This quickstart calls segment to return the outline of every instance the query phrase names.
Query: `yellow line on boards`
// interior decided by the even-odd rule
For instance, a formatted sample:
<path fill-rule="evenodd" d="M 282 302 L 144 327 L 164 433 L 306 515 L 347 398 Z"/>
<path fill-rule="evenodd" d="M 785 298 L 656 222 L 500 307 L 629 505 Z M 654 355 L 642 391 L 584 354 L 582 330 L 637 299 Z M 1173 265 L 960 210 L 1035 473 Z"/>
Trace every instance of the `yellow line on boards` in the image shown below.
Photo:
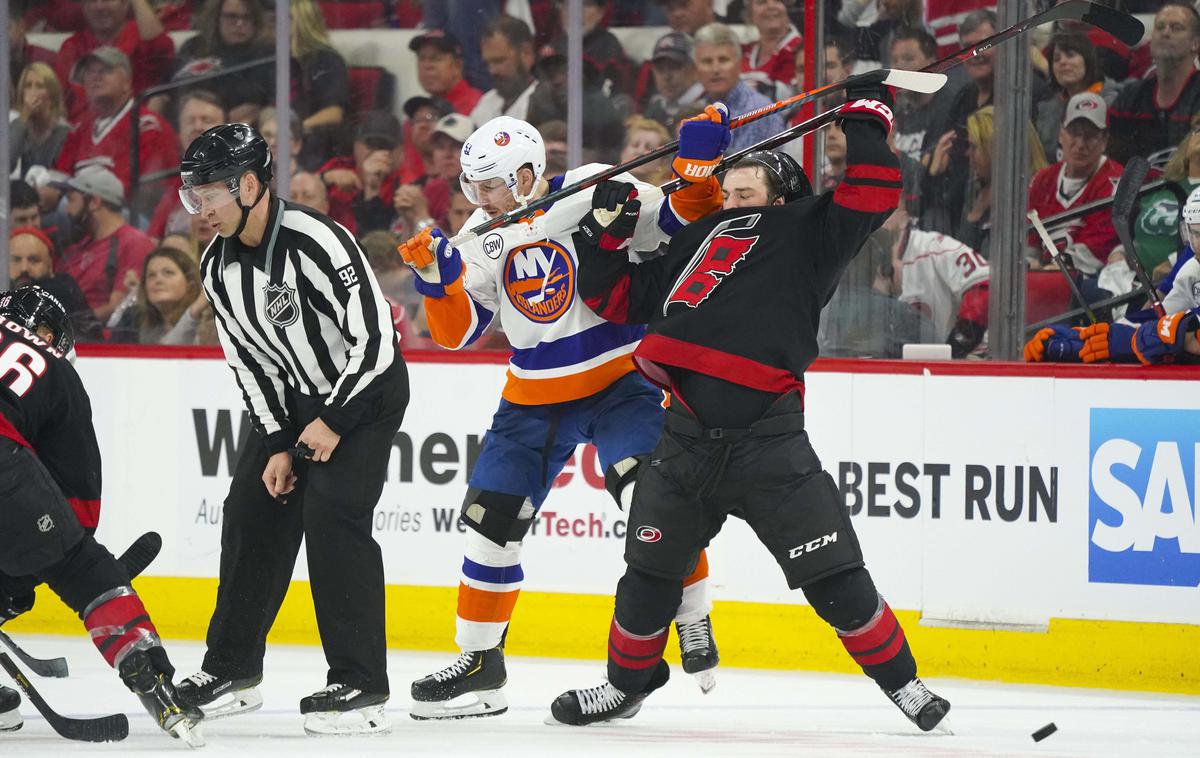
<path fill-rule="evenodd" d="M 1052 619 L 1046 632 L 923 627 L 915 611 L 896 611 L 924 676 L 948 676 L 1039 684 L 1200 694 L 1200 626 L 1094 620 Z M 858 672 L 831 629 L 807 606 L 718 601 L 712 614 L 714 630 L 724 665 L 765 669 Z M 599 660 L 606 655 L 606 636 L 614 602 L 610 596 L 522 592 L 505 646 L 509 654 Z M 456 587 L 387 586 L 388 643 L 391 648 L 453 651 Z M 217 579 L 142 577 L 134 582 L 164 639 L 203 640 L 216 595 Z M 289 644 L 319 644 L 308 582 L 293 582 L 268 641 Z M 80 620 L 43 586 L 34 611 L 5 625 L 11 633 L 84 634 Z M 678 661 L 677 646 L 670 644 L 667 659 Z"/>

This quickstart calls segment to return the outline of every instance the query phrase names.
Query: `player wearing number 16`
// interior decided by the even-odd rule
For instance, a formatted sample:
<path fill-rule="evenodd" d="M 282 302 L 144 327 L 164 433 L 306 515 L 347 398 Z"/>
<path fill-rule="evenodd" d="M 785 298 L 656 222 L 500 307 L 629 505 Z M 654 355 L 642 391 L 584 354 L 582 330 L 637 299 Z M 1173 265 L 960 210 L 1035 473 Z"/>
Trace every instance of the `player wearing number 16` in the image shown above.
<path fill-rule="evenodd" d="M 181 199 L 188 212 L 200 215 L 219 232 L 200 258 L 203 287 L 216 315 L 218 335 L 255 429 L 240 454 L 223 510 L 219 585 L 202 670 L 180 683 L 180 694 L 214 718 L 255 709 L 263 703 L 255 687 L 262 677 L 265 640 L 286 593 L 302 539 L 305 543 L 317 624 L 329 668 L 324 688 L 299 702 L 310 734 L 350 734 L 388 730 L 383 706 L 389 695 L 386 663 L 382 552 L 372 536 L 372 514 L 382 492 L 391 445 L 408 403 L 408 380 L 388 306 L 361 249 L 346 229 L 322 214 L 273 196 L 271 156 L 263 137 L 246 124 L 224 124 L 206 131 L 187 148 L 181 164 Z M 304 451 L 295 462 L 291 451 Z"/>

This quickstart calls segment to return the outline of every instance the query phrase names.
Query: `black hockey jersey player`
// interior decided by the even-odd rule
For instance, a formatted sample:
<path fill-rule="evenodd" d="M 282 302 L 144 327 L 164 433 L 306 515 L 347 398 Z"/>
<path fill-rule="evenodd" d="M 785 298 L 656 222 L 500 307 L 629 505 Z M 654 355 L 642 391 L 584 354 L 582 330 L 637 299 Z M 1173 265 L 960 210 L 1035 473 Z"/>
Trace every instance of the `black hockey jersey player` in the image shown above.
<path fill-rule="evenodd" d="M 101 458 L 92 422 L 90 401 L 82 382 L 71 363 L 58 351 L 20 324 L 0 316 L 0 434 L 32 450 L 49 472 L 85 529 L 94 530 L 98 523 L 101 494 Z"/>
<path fill-rule="evenodd" d="M 804 372 L 818 355 L 817 334 L 821 309 L 830 299 L 845 268 L 866 240 L 898 206 L 901 190 L 899 162 L 886 143 L 882 128 L 860 120 L 844 123 L 848 151 L 846 176 L 834 191 L 780 205 L 722 210 L 687 226 L 674 236 L 665 255 L 636 265 L 622 256 L 580 252 L 579 292 L 591 308 L 610 321 L 648 324 L 647 332 L 635 354 L 635 363 L 649 379 L 669 390 L 671 368 L 702 374 L 773 395 L 803 388 Z"/>

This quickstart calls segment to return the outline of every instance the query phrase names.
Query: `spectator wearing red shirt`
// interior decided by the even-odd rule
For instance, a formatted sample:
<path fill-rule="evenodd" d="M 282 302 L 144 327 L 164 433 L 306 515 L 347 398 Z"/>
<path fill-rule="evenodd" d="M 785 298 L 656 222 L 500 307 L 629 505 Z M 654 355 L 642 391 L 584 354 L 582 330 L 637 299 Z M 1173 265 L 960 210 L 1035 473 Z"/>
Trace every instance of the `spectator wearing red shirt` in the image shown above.
<path fill-rule="evenodd" d="M 121 181 L 127 193 L 130 185 L 132 130 L 129 115 L 134 103 L 132 90 L 130 61 L 121 51 L 113 47 L 101 47 L 88 53 L 79 60 L 74 70 L 75 80 L 83 84 L 87 99 L 88 110 L 86 116 L 78 121 L 66 140 L 55 167 L 66 174 L 73 174 L 88 166 L 101 166 L 113 172 Z M 142 175 L 178 165 L 178 144 L 176 134 L 161 116 L 144 107 L 139 112 L 139 170 Z"/>
<path fill-rule="evenodd" d="M 779 100 L 792 94 L 791 85 L 795 75 L 795 56 L 797 49 L 802 48 L 803 40 L 788 16 L 789 3 L 782 0 L 751 0 L 747 5 L 748 22 L 757 29 L 759 38 L 756 42 L 743 46 L 742 77 L 748 83 L 773 100 Z"/>
<path fill-rule="evenodd" d="M 1059 138 L 1064 159 L 1036 173 L 1030 189 L 1029 206 L 1044 219 L 1081 205 L 1112 196 L 1124 167 L 1104 155 L 1108 143 L 1107 106 L 1097 93 L 1086 92 L 1073 96 L 1068 102 Z M 1059 248 L 1070 256 L 1081 273 L 1091 277 L 1098 273 L 1119 241 L 1111 219 L 1111 209 L 1106 207 L 1070 222 L 1055 238 Z M 1042 249 L 1040 238 L 1031 233 L 1028 243 L 1036 249 Z M 1049 254 L 1042 250 L 1042 264 L 1050 265 Z"/>
<path fill-rule="evenodd" d="M 179 138 L 179 155 L 183 153 L 190 144 L 205 131 L 227 121 L 227 114 L 219 97 L 207 90 L 192 90 L 181 98 L 178 112 Z M 189 234 L 191 226 L 191 217 L 183 207 L 177 191 L 182 183 L 177 175 L 164 182 L 162 196 L 154 210 L 147 232 L 150 237 L 160 240 L 171 233 Z"/>
<path fill-rule="evenodd" d="M 154 11 L 148 0 L 81 0 L 85 28 L 77 31 L 63 42 L 58 52 L 56 62 L 61 81 L 72 81 L 75 68 L 87 54 L 102 47 L 115 47 L 126 56 L 131 67 L 133 91 L 139 92 L 164 80 L 174 54 L 174 45 Z M 73 120 L 82 113 L 84 105 L 82 98 L 71 96 L 69 111 Z M 128 20 L 131 8 L 135 17 Z"/>
<path fill-rule="evenodd" d="M 385 111 L 373 111 L 365 115 L 357 130 L 352 156 L 342 156 L 331 159 L 320 168 L 318 174 L 327 187 L 330 210 L 328 215 L 356 235 L 390 227 L 394 214 L 391 201 L 392 196 L 384 187 L 394 188 L 394 180 L 388 181 L 393 176 L 400 154 L 401 126 L 395 116 Z"/>
<path fill-rule="evenodd" d="M 125 278 L 129 272 L 140 272 L 146 256 L 155 246 L 149 237 L 126 223 L 122 214 L 124 196 L 121 181 L 110 171 L 97 167 L 82 170 L 66 181 L 67 211 L 75 228 L 84 232 L 81 240 L 65 249 L 56 265 L 58 270 L 73 277 L 83 291 L 88 303 L 101 323 L 105 323 L 126 294 Z"/>
<path fill-rule="evenodd" d="M 450 186 L 458 183 L 461 174 L 460 151 L 474 129 L 473 123 L 466 117 L 457 113 L 451 113 L 440 119 L 436 125 L 431 139 L 432 151 L 426 174 L 412 183 L 395 186 L 391 195 L 396 216 L 392 231 L 404 239 L 416 234 L 423 228 L 436 225 L 444 228 L 449 205 Z"/>
<path fill-rule="evenodd" d="M 450 33 L 435 29 L 412 39 L 409 44 L 409 49 L 417 54 L 417 75 L 420 86 L 433 97 L 445 99 L 457 112 L 465 115 L 470 114 L 482 96 L 481 91 L 473 87 L 463 78 L 463 47 L 456 37 Z"/>
<path fill-rule="evenodd" d="M 404 148 L 403 161 L 400 167 L 398 181 L 402 184 L 413 183 L 427 174 L 432 161 L 434 129 L 441 118 L 454 112 L 452 106 L 444 100 L 420 96 L 415 96 L 404 102 L 403 110 L 407 118 L 403 128 Z"/>
<path fill-rule="evenodd" d="M 10 71 L 12 91 L 15 91 L 22 70 L 31 63 L 40 62 L 55 66 L 55 53 L 48 49 L 29 43 L 25 36 L 26 28 L 22 10 L 22 3 L 18 0 L 10 0 L 9 9 L 8 30 L 10 49 Z"/>

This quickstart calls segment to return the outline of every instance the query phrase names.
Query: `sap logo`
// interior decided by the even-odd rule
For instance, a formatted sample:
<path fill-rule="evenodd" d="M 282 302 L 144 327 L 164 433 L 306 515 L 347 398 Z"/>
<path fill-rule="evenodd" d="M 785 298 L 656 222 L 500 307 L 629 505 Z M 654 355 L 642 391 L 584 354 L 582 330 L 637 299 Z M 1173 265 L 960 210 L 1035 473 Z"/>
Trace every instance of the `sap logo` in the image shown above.
<path fill-rule="evenodd" d="M 1089 495 L 1089 582 L 1168 586 L 1200 586 L 1200 522 L 1197 518 L 1197 502 L 1200 498 L 1200 410 L 1092 409 L 1090 418 Z"/>
<path fill-rule="evenodd" d="M 789 552 L 789 559 L 794 559 L 807 553 L 811 553 L 820 548 L 833 543 L 837 542 L 837 532 L 836 532 L 815 539 L 793 548 Z"/>

